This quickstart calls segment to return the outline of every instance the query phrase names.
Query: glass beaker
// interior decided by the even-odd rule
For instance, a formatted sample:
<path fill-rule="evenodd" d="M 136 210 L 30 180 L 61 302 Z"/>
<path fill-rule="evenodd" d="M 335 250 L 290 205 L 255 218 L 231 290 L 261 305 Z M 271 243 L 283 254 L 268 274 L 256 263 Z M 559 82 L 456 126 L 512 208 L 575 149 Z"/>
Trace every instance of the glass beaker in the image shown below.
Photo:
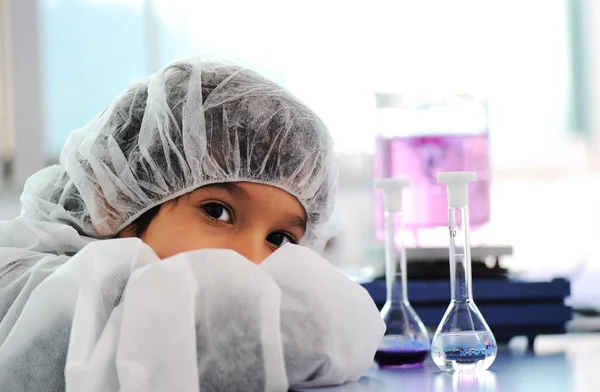
<path fill-rule="evenodd" d="M 431 353 L 433 361 L 443 371 L 471 371 L 488 369 L 494 361 L 497 353 L 496 341 L 483 316 L 474 302 L 472 292 L 471 257 L 469 239 L 468 183 L 477 181 L 477 175 L 473 172 L 447 172 L 438 174 L 438 182 L 446 184 L 448 205 L 449 251 L 451 290 L 451 302 L 437 329 L 432 342 Z"/>
<path fill-rule="evenodd" d="M 407 291 L 406 254 L 403 242 L 402 203 L 402 191 L 410 182 L 400 179 L 385 179 L 376 181 L 376 187 L 383 190 L 383 198 L 385 207 L 384 216 L 386 230 L 385 235 L 385 268 L 387 295 L 386 302 L 381 311 L 381 316 L 387 327 L 385 334 L 375 356 L 375 360 L 380 367 L 399 366 L 412 366 L 421 364 L 426 358 L 430 347 L 430 340 L 427 330 L 419 317 L 409 303 Z"/>
<path fill-rule="evenodd" d="M 474 95 L 460 94 L 419 95 L 409 94 L 376 93 L 377 117 L 376 148 L 374 158 L 374 178 L 404 178 L 410 180 L 411 188 L 406 191 L 404 224 L 407 231 L 405 245 L 417 247 L 445 247 L 446 243 L 440 239 L 447 223 L 447 207 L 443 187 L 436 182 L 436 173 L 444 171 L 475 171 L 480 179 L 477 183 L 470 185 L 471 211 L 474 245 L 485 243 L 485 229 L 489 223 L 490 211 L 488 173 L 489 169 L 488 150 L 488 111 L 486 99 Z M 378 241 L 384 241 L 383 205 L 380 192 L 375 195 L 375 220 Z"/>

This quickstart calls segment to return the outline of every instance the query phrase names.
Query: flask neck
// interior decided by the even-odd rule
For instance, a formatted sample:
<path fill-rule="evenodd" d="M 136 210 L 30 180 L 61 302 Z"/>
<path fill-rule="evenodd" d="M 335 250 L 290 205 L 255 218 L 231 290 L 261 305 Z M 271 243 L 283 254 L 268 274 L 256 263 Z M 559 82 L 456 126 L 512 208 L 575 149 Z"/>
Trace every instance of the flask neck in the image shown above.
<path fill-rule="evenodd" d="M 385 211 L 385 258 L 387 296 L 386 302 L 393 306 L 404 303 L 408 304 L 408 300 L 406 278 L 406 253 L 404 245 L 404 225 L 402 212 L 389 211 Z"/>
<path fill-rule="evenodd" d="M 473 299 L 472 292 L 471 252 L 469 240 L 469 216 L 468 206 L 449 208 L 449 226 L 450 242 L 449 246 L 450 260 L 451 292 L 452 301 L 466 302 Z"/>

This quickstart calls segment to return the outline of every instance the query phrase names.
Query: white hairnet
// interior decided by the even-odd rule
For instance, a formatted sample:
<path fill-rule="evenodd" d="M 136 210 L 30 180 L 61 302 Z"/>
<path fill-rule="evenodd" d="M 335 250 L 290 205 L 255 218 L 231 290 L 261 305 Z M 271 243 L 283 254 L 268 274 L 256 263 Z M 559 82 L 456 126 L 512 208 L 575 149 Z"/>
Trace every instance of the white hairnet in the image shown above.
<path fill-rule="evenodd" d="M 44 169 L 29 179 L 22 196 L 22 216 L 36 220 L 65 223 L 74 227 L 82 234 L 96 238 L 112 238 L 150 208 L 209 184 L 240 181 L 260 183 L 277 187 L 295 196 L 305 209 L 308 217 L 307 231 L 301 243 L 319 251 L 331 235 L 333 205 L 337 186 L 337 168 L 332 141 L 323 122 L 305 105 L 287 91 L 254 72 L 237 66 L 202 61 L 197 59 L 170 64 L 153 76 L 134 83 L 104 111 L 86 126 L 72 133 L 61 154 L 60 164 Z"/>

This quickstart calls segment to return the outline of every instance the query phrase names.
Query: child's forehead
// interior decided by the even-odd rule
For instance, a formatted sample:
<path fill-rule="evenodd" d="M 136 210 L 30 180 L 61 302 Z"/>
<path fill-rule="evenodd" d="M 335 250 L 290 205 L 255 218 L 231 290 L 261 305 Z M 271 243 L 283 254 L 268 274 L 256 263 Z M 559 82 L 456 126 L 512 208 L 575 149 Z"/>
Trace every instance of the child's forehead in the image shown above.
<path fill-rule="evenodd" d="M 206 185 L 195 190 L 194 192 L 200 194 L 204 192 L 212 192 L 225 193 L 232 196 L 242 199 L 247 199 L 251 198 L 256 191 L 251 188 L 247 189 L 241 182 L 225 182 L 223 183 L 217 183 Z"/>
<path fill-rule="evenodd" d="M 304 216 L 306 215 L 303 207 L 296 197 L 288 192 L 277 187 L 265 184 L 249 182 L 227 182 L 223 183 L 217 183 L 206 185 L 195 190 L 189 195 L 194 195 L 201 196 L 208 193 L 213 194 L 223 194 L 238 200 L 247 201 L 262 201 L 267 203 L 275 200 L 284 202 L 289 205 L 298 206 Z"/>

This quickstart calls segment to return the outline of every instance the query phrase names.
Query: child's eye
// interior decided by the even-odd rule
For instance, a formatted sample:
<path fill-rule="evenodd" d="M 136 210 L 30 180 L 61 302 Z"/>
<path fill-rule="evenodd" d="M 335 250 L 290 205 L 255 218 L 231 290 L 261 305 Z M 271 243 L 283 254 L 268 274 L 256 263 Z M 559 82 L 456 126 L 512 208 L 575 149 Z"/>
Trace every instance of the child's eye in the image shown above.
<path fill-rule="evenodd" d="M 276 232 L 269 234 L 266 239 L 270 243 L 278 247 L 280 247 L 286 244 L 287 243 L 292 243 L 296 244 L 296 243 L 295 239 L 291 236 L 281 232 Z"/>
<path fill-rule="evenodd" d="M 202 206 L 202 208 L 210 218 L 221 221 L 226 222 L 231 222 L 231 217 L 229 212 L 227 208 L 221 204 L 217 203 L 207 203 Z"/>

